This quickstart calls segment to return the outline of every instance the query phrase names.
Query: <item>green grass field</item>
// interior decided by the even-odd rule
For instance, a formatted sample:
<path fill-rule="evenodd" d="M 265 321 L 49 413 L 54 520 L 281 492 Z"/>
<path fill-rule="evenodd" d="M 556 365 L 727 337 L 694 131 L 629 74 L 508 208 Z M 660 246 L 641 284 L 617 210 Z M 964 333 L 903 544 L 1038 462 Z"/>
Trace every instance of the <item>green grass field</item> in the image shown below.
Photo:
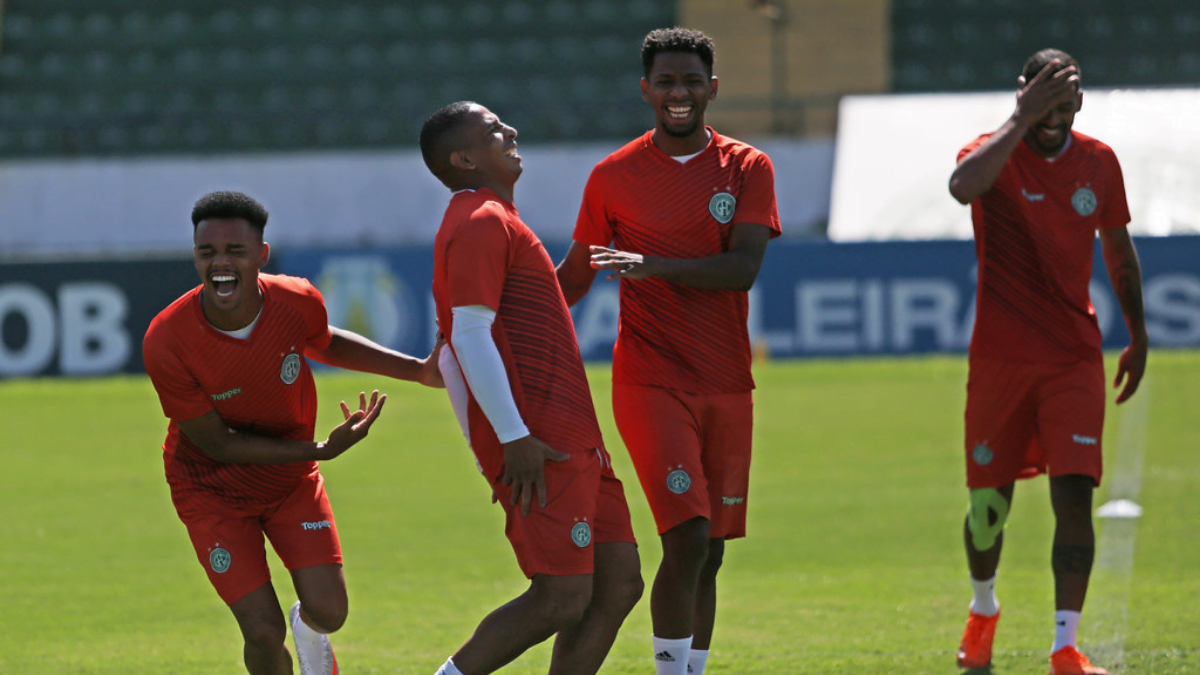
<path fill-rule="evenodd" d="M 853 673 L 950 674 L 970 594 L 959 534 L 966 501 L 960 445 L 966 369 L 963 356 L 890 360 L 774 362 L 757 366 L 757 428 L 748 538 L 730 545 L 721 579 L 720 611 L 708 673 L 781 675 Z M 166 426 L 153 391 L 144 376 L 91 380 L 24 380 L 0 382 L 5 447 L 0 473 L 0 673 L 170 673 L 179 675 L 243 673 L 237 626 L 206 580 L 170 504 L 159 451 Z M 342 536 L 351 601 L 350 619 L 334 640 L 344 674 L 430 674 L 464 641 L 485 613 L 526 588 L 502 533 L 502 513 L 491 504 L 442 392 L 355 374 L 320 375 L 322 434 L 337 422 L 337 400 L 377 387 L 390 393 L 384 414 L 363 443 L 323 467 Z M 1118 537 L 1114 521 L 1097 521 L 1101 542 L 1132 542 L 1132 566 L 1098 564 L 1081 631 L 1082 648 L 1114 673 L 1200 673 L 1200 489 L 1200 352 L 1153 352 L 1146 389 L 1122 409 L 1110 407 L 1105 439 L 1110 471 L 1095 503 L 1102 504 L 1119 475 L 1136 476 L 1137 462 L 1122 470 L 1114 458 L 1144 444 L 1139 499 L 1145 514 Z M 1052 632 L 1049 502 L 1045 479 L 1025 482 L 1017 490 L 997 591 L 1005 612 L 997 636 L 993 674 L 1044 673 Z M 647 582 L 658 564 L 659 548 L 649 514 L 611 419 L 607 366 L 590 368 L 598 412 L 631 504 Z M 602 673 L 651 674 L 649 603 L 644 598 L 627 621 Z M 504 671 L 519 674 L 544 673 L 550 650 L 543 644 Z M 286 607 L 294 599 L 286 572 L 275 566 L 276 586 Z"/>

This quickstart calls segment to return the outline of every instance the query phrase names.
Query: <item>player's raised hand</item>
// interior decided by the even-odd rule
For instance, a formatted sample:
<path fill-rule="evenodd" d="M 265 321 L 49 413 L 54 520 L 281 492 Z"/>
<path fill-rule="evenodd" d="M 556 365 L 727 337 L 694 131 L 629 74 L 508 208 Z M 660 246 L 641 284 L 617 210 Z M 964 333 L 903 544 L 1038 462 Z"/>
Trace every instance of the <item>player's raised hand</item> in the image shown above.
<path fill-rule="evenodd" d="M 1120 387 L 1124 379 L 1124 386 L 1119 393 L 1115 402 L 1120 404 L 1132 397 L 1136 391 L 1144 375 L 1147 358 L 1147 343 L 1143 341 L 1134 341 L 1123 350 L 1119 358 L 1117 373 L 1113 384 L 1114 388 Z"/>
<path fill-rule="evenodd" d="M 637 279 L 646 278 L 650 271 L 646 267 L 646 261 L 643 255 L 594 245 L 589 247 L 590 256 L 590 266 L 594 269 L 614 270 L 616 273 L 608 275 L 607 280 L 614 280 L 622 278 Z"/>
<path fill-rule="evenodd" d="M 503 484 L 512 488 L 510 504 L 515 505 L 520 504 L 522 515 L 528 515 L 535 493 L 540 508 L 545 508 L 547 499 L 544 472 L 544 465 L 546 461 L 562 462 L 570 459 L 568 454 L 556 451 L 533 435 L 529 435 L 504 444 L 504 465 Z"/>
<path fill-rule="evenodd" d="M 318 460 L 333 459 L 367 436 L 371 426 L 378 417 L 387 397 L 375 389 L 368 403 L 365 393 L 360 392 L 360 400 L 358 409 L 352 411 L 344 401 L 340 402 L 345 420 L 331 431 L 329 438 L 318 446 Z"/>
<path fill-rule="evenodd" d="M 1027 82 L 1023 75 L 1018 78 L 1017 104 L 1015 118 L 1027 124 L 1033 124 L 1044 116 L 1054 107 L 1067 102 L 1079 94 L 1079 76 L 1076 66 L 1069 66 L 1060 69 L 1061 63 L 1058 59 L 1054 59 Z"/>

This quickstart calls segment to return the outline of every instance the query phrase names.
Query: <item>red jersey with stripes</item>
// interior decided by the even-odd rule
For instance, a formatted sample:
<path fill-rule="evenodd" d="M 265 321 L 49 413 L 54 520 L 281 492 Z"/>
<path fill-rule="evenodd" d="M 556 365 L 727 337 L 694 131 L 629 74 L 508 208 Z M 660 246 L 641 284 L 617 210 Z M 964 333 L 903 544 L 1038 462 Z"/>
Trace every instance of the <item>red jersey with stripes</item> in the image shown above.
<path fill-rule="evenodd" d="M 1112 148 L 1095 139 L 1072 131 L 1068 148 L 1054 160 L 1045 159 L 1020 141 L 990 190 L 971 204 L 978 266 L 976 317 L 970 349 L 972 354 L 1028 362 L 1061 363 L 1101 359 L 1101 337 L 1089 293 L 1096 230 L 1126 226 L 1130 219 L 1121 169 Z M 960 150 L 959 161 L 991 136 L 987 133 Z"/>
<path fill-rule="evenodd" d="M 515 207 L 489 190 L 461 191 L 453 195 L 435 240 L 433 292 L 439 324 L 443 335 L 453 335 L 452 307 L 484 305 L 498 312 L 491 333 L 503 360 L 517 408 L 530 433 L 560 452 L 590 451 L 603 445 L 571 318 L 557 281 L 554 265 L 539 239 L 522 221 Z M 494 431 L 472 395 L 468 401 L 469 438 L 486 476 L 493 480 L 503 474 L 503 451 Z"/>
<path fill-rule="evenodd" d="M 683 163 L 663 153 L 652 141 L 653 130 L 624 146 L 595 166 L 587 184 L 573 239 L 583 245 L 611 246 L 622 251 L 673 258 L 701 258 L 728 251 L 731 228 L 734 224 L 749 223 L 770 227 L 772 239 L 782 233 L 774 191 L 774 168 L 767 155 L 751 146 L 710 130 L 712 140 L 702 152 Z M 615 383 L 664 387 L 696 394 L 734 393 L 754 389 L 747 324 L 749 303 L 747 292 L 704 290 L 658 279 L 620 281 L 620 330 L 614 352 L 613 377 Z"/>
<path fill-rule="evenodd" d="M 144 365 L 157 391 L 164 414 L 171 419 L 163 452 L 167 479 L 175 495 L 190 490 L 204 490 L 232 503 L 252 505 L 269 504 L 289 494 L 304 476 L 317 471 L 316 461 L 261 466 L 215 462 L 180 431 L 175 420 L 190 420 L 214 409 L 230 428 L 253 434 L 288 439 L 313 440 L 318 401 L 312 374 L 304 355 L 306 348 L 325 349 L 332 338 L 321 293 L 305 279 L 260 273 L 259 284 L 265 302 L 251 334 L 245 339 L 234 338 L 214 328 L 204 317 L 200 302 L 201 286 L 191 290 L 158 314 L 151 324 L 143 342 Z"/>

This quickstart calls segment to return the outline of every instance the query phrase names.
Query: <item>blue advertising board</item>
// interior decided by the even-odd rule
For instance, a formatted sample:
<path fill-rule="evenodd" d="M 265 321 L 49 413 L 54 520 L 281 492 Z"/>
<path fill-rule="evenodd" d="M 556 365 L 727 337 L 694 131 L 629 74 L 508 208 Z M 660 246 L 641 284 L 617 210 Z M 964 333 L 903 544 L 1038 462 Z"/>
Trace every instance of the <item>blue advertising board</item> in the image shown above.
<path fill-rule="evenodd" d="M 845 244 L 777 241 L 770 245 L 751 298 L 750 332 L 757 345 L 777 357 L 964 352 L 968 346 L 974 318 L 975 256 L 972 241 L 881 242 Z M 332 322 L 404 352 L 419 354 L 431 348 L 436 330 L 430 284 L 432 273 L 431 246 L 371 251 L 305 251 L 277 254 L 278 271 L 311 278 L 326 296 Z M 1143 269 L 1147 325 L 1153 347 L 1200 347 L 1200 237 L 1137 238 Z M 619 318 L 618 284 L 598 275 L 590 293 L 572 309 L 582 354 L 588 361 L 610 360 Z M 1128 337 L 1097 243 L 1090 291 L 1107 348 L 1123 348 Z M 560 260 L 566 246 L 550 245 L 551 258 Z"/>
<path fill-rule="evenodd" d="M 758 348 L 778 357 L 889 355 L 966 351 L 973 323 L 975 257 L 971 241 L 844 243 L 775 241 L 770 246 L 751 296 L 750 332 Z M 89 376 L 142 371 L 140 344 L 152 316 L 198 281 L 189 258 L 164 260 L 20 263 L 0 264 L 0 378 L 50 375 Z M 434 341 L 436 322 L 431 294 L 432 246 L 378 249 L 274 251 L 271 271 L 310 278 L 325 294 L 331 323 L 356 331 L 384 345 L 415 355 L 427 353 Z M 1152 348 L 1200 347 L 1200 235 L 1135 239 L 1142 262 L 1146 320 Z M 610 360 L 619 320 L 618 284 L 599 274 L 590 293 L 572 311 L 582 352 L 588 361 Z M 1097 245 L 1091 293 L 1107 348 L 1118 349 L 1126 345 L 1126 331 Z M 551 259 L 560 260 L 567 246 L 550 245 Z"/>

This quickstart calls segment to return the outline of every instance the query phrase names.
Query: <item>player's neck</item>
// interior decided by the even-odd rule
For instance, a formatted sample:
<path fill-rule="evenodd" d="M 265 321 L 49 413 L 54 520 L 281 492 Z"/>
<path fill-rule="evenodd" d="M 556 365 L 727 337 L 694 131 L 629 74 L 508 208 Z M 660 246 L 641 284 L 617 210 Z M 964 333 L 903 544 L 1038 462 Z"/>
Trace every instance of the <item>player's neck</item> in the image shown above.
<path fill-rule="evenodd" d="M 660 128 L 656 128 L 651 135 L 651 140 L 658 149 L 668 156 L 673 156 L 693 155 L 704 150 L 712 140 L 712 132 L 701 123 L 695 132 L 683 137 L 671 135 Z"/>
<path fill-rule="evenodd" d="M 497 181 L 479 180 L 481 181 L 472 181 L 457 188 L 455 192 L 462 190 L 472 190 L 487 189 L 493 192 L 501 199 L 511 204 L 514 200 L 514 192 L 515 182 L 510 183 Z"/>
<path fill-rule="evenodd" d="M 235 331 L 245 328 L 257 319 L 264 306 L 264 300 L 261 290 L 256 287 L 250 297 L 236 307 L 226 310 L 218 309 L 207 297 L 205 293 L 201 290 L 201 309 L 205 318 L 213 327 L 226 332 Z"/>

